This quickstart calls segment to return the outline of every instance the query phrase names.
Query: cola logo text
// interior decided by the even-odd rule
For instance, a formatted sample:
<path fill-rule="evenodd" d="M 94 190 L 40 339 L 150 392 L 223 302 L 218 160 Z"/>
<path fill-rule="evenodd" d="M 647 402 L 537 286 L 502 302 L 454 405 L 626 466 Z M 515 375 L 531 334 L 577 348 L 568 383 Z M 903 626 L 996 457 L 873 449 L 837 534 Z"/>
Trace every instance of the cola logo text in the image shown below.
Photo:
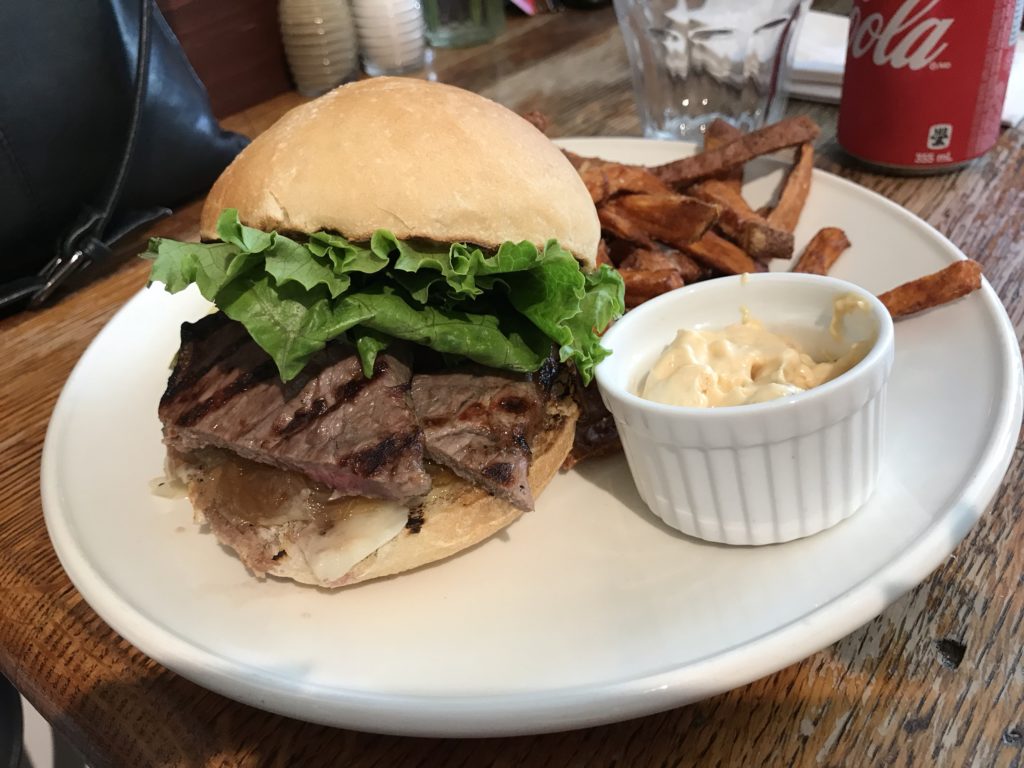
<path fill-rule="evenodd" d="M 915 71 L 926 68 L 938 59 L 948 46 L 943 39 L 954 22 L 953 18 L 936 18 L 931 13 L 940 0 L 905 0 L 887 21 L 881 12 L 864 13 L 865 8 L 870 4 L 869 0 L 855 5 L 850 18 L 849 54 L 852 58 L 859 59 L 869 54 L 873 63 L 880 66 L 887 65 L 897 69 L 908 68 Z"/>

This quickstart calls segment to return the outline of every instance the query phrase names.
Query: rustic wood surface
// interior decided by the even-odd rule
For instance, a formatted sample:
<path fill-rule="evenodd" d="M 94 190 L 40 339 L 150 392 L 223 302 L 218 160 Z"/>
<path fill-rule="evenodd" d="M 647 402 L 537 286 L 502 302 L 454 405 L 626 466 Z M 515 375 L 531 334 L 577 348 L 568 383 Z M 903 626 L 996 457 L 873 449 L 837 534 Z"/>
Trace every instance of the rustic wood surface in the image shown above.
<path fill-rule="evenodd" d="M 857 632 L 803 662 L 738 690 L 678 710 L 615 725 L 546 736 L 479 740 L 408 739 L 328 729 L 267 714 L 205 691 L 154 663 L 110 630 L 83 601 L 62 571 L 44 530 L 38 483 L 40 456 L 49 415 L 71 367 L 115 310 L 145 283 L 146 265 L 130 260 L 48 310 L 18 314 L 0 322 L 0 659 L 0 668 L 36 707 L 97 766 L 163 766 L 620 765 L 1020 766 L 1024 761 L 1024 627 L 1024 467 L 1019 446 L 993 508 L 931 577 Z M 437 78 L 479 91 L 519 110 L 539 109 L 551 117 L 551 135 L 638 134 L 625 54 L 610 9 L 516 21 L 494 46 L 438 54 L 430 66 Z M 926 219 L 982 265 L 1020 332 L 1024 319 L 1024 132 L 1021 125 L 1005 131 L 993 152 L 960 173 L 916 179 L 880 176 L 845 166 L 833 142 L 835 109 L 795 102 L 790 110 L 810 113 L 824 125 L 819 165 L 875 189 Z M 229 120 L 229 126 L 255 135 L 299 98 L 286 94 Z M 155 229 L 182 239 L 196 236 L 198 205 L 191 205 Z"/>

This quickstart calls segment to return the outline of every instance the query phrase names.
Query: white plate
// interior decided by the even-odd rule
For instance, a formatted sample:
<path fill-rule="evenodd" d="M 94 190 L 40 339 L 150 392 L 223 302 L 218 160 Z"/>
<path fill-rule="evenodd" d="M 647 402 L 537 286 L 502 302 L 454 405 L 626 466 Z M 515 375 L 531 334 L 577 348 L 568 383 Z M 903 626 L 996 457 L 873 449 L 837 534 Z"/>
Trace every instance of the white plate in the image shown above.
<path fill-rule="evenodd" d="M 153 658 L 199 684 L 255 706 L 307 720 L 371 731 L 418 735 L 493 735 L 553 731 L 614 721 L 675 707 L 743 684 L 791 664 L 846 635 L 927 576 L 957 544 L 990 502 L 1006 470 L 1021 422 L 1021 361 L 1013 330 L 995 293 L 988 287 L 960 302 L 898 323 L 887 432 L 888 458 L 876 497 L 858 515 L 823 534 L 785 545 L 745 549 L 706 544 L 670 531 L 642 507 L 621 458 L 596 462 L 556 479 L 533 511 L 503 533 L 455 559 L 402 576 L 331 593 L 249 576 L 238 560 L 193 525 L 188 503 L 151 496 L 148 482 L 161 473 L 163 451 L 156 411 L 182 321 L 200 317 L 206 306 L 197 295 L 142 291 L 121 310 L 91 345 L 69 379 L 52 417 L 43 456 L 42 491 L 48 529 L 65 569 L 86 600 L 114 629 Z M 800 245 L 823 224 L 844 227 L 853 243 L 833 273 L 875 292 L 942 267 L 962 255 L 949 241 L 901 208 L 847 181 L 816 171 L 813 190 L 796 235 Z M 659 163 L 689 151 L 685 145 L 634 140 L 564 141 L 575 152 L 643 163 Z M 748 190 L 756 205 L 768 194 L 772 176 L 753 181 Z"/>

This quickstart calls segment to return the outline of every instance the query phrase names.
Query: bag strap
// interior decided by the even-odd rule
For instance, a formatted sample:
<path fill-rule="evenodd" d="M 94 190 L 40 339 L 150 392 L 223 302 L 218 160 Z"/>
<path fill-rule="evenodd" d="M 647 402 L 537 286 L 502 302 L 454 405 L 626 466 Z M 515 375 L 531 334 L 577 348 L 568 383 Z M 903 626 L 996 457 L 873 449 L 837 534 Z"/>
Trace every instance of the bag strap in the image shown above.
<path fill-rule="evenodd" d="M 55 257 L 35 276 L 16 280 L 0 289 L 0 314 L 5 314 L 25 305 L 34 308 L 43 304 L 70 275 L 93 262 L 111 256 L 111 251 L 107 241 L 114 242 L 128 232 L 107 233 L 125 185 L 137 142 L 147 89 L 151 47 L 152 0 L 140 0 L 139 28 L 134 87 L 128 133 L 118 168 L 103 204 L 99 209 L 86 207 L 62 242 Z"/>

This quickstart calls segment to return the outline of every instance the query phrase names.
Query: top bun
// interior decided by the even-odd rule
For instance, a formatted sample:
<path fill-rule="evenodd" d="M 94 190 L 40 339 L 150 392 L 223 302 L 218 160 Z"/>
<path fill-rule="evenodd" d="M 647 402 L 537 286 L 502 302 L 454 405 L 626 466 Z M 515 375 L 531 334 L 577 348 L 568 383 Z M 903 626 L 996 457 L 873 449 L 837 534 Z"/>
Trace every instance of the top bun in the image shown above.
<path fill-rule="evenodd" d="M 540 245 L 554 237 L 589 269 L 595 268 L 600 226 L 590 194 L 569 161 L 539 130 L 513 112 L 479 95 L 451 86 L 413 79 L 380 77 L 348 84 L 291 110 L 244 149 L 215 183 L 202 210 L 201 231 L 203 238 L 216 239 L 216 219 L 224 208 L 237 208 L 242 223 L 259 229 L 292 232 L 333 231 L 355 241 L 368 240 L 376 229 L 388 229 L 401 239 L 419 237 L 441 242 L 468 242 L 492 249 L 504 241 L 527 241 Z"/>

